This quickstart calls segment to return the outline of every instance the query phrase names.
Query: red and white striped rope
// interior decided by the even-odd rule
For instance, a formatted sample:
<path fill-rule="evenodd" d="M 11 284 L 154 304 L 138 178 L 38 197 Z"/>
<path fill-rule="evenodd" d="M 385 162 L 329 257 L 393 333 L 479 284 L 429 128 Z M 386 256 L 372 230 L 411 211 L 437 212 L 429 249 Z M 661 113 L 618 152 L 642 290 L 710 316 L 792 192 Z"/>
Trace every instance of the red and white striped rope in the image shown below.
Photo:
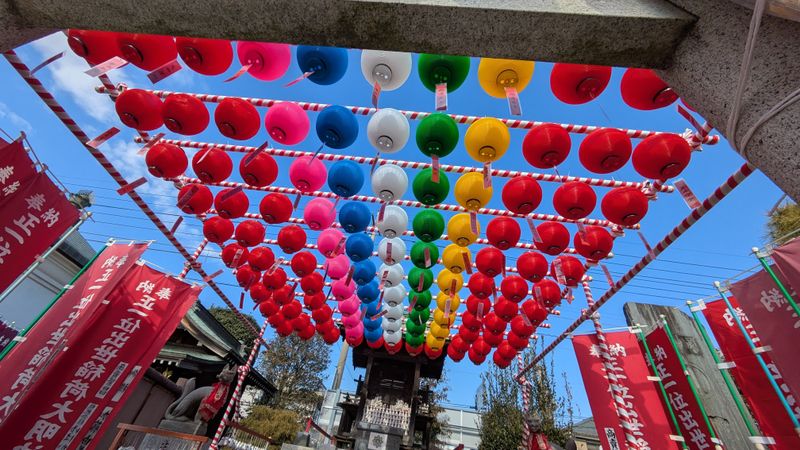
<path fill-rule="evenodd" d="M 523 440 L 522 445 L 524 449 L 528 449 L 530 442 L 530 434 L 531 432 L 528 417 L 531 411 L 530 402 L 530 394 L 527 379 L 521 375 L 517 380 L 520 386 L 523 404 Z M 523 361 L 522 356 L 519 352 L 517 355 L 517 365 L 520 370 L 523 366 Z"/>
<path fill-rule="evenodd" d="M 391 164 L 406 168 L 422 170 L 431 167 L 431 163 L 416 161 L 410 161 L 337 154 L 321 153 L 266 147 L 263 152 L 274 156 L 287 157 L 315 156 L 321 160 L 332 161 L 346 160 L 366 165 L 372 165 L 377 158 L 377 165 Z M 647 184 L 643 182 L 634 182 L 541 173 L 498 169 L 492 169 L 489 175 L 505 178 L 511 178 L 519 176 L 526 176 L 541 181 L 563 183 L 576 181 L 595 186 L 612 188 L 621 187 L 634 187 L 638 189 L 644 188 Z M 183 147 L 200 149 L 212 147 L 231 152 L 248 153 L 254 151 L 259 147 L 214 143 L 200 142 L 188 140 L 163 139 L 159 141 Z M 482 168 L 477 167 L 442 164 L 440 170 L 451 173 L 483 172 Z M 674 187 L 669 185 L 660 185 L 656 188 L 661 192 L 670 193 L 674 191 Z M 146 143 L 145 139 L 139 137 L 134 140 L 139 143 Z"/>
<path fill-rule="evenodd" d="M 653 255 L 646 254 L 633 266 L 587 310 L 535 357 L 531 363 L 524 369 L 523 373 L 529 370 L 548 353 L 552 351 L 596 311 L 609 300 L 661 253 L 681 236 L 750 175 L 757 169 L 749 163 L 745 163 L 735 172 L 707 198 L 703 200 L 701 206 L 693 210 L 659 242 L 653 248 Z"/>
<path fill-rule="evenodd" d="M 85 144 L 91 140 L 88 136 L 43 85 L 40 80 L 30 73 L 29 69 L 12 49 L 3 53 L 3 55 L 11 65 L 40 98 L 58 118 L 121 187 L 127 185 L 127 181 L 101 151 Z M 174 235 L 136 191 L 132 190 L 127 194 L 186 260 L 190 260 L 191 256 L 184 246 L 180 243 Z M 242 323 L 253 331 L 258 331 L 241 313 L 213 280 L 209 280 L 207 283 L 227 305 L 231 308 Z M 200 276 L 205 278 L 208 274 L 200 267 L 194 268 Z"/>
<path fill-rule="evenodd" d="M 190 258 L 185 264 L 184 268 L 179 275 L 178 278 L 185 278 L 188 274 L 188 273 L 196 263 L 197 260 L 209 242 L 207 238 L 204 238 L 200 244 Z"/>
<path fill-rule="evenodd" d="M 233 97 L 229 96 L 180 92 L 195 97 L 204 102 L 217 103 L 227 98 L 238 98 L 257 106 L 270 107 L 278 103 L 287 102 L 283 100 L 267 99 L 244 97 Z M 521 129 L 529 129 L 549 122 L 532 121 L 515 119 L 498 118 L 510 128 Z M 603 127 L 573 124 L 557 124 L 570 133 L 588 134 Z M 678 134 L 676 133 L 629 129 L 619 129 L 632 138 L 644 138 L 652 135 L 663 134 Z M 332 105 L 323 103 L 290 101 L 308 111 L 320 111 Z M 447 114 L 459 124 L 470 124 L 482 118 L 482 116 Z M 357 115 L 367 116 L 376 112 L 378 108 L 354 106 L 343 106 Z M 409 120 L 420 120 L 432 114 L 431 112 L 421 112 L 400 110 Z M 157 90 L 147 90 L 160 97 L 164 98 L 176 92 Z M 716 144 L 719 140 L 719 136 L 709 136 L 704 139 L 703 144 Z M 97 87 L 98 92 L 106 91 L 105 87 Z"/>
<path fill-rule="evenodd" d="M 235 410 L 238 410 L 241 396 L 245 379 L 250 370 L 263 341 L 263 336 L 268 325 L 268 320 L 265 319 L 257 337 L 253 340 L 253 345 L 245 365 L 238 368 L 238 379 L 232 395 L 227 405 L 219 425 L 216 431 L 213 439 L 209 447 L 210 450 L 218 450 L 219 442 L 226 427 Z"/>

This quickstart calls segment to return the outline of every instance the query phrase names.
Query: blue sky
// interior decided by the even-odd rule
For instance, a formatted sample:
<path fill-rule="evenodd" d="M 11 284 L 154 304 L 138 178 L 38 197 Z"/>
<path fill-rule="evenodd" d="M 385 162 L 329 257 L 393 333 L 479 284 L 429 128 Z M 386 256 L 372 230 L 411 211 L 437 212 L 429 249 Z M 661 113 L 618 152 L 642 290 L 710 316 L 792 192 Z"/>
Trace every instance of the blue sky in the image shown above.
<path fill-rule="evenodd" d="M 758 264 L 749 249 L 764 242 L 766 213 L 781 196 L 781 191 L 758 171 L 601 309 L 602 323 L 609 328 L 624 326 L 623 302 L 636 301 L 682 307 L 686 300 L 714 294 L 711 282 L 733 276 Z M 83 226 L 82 233 L 96 247 L 109 237 L 156 240 L 145 258 L 169 271 L 180 272 L 184 261 L 129 198 L 116 195 L 116 184 L 6 63 L 0 65 L 0 127 L 14 136 L 24 129 L 38 155 L 71 190 L 88 189 L 95 191 L 94 221 Z M 129 181 L 147 174 L 143 158 L 136 154 L 140 146 L 132 141 L 133 133 L 119 122 L 109 98 L 93 92 L 97 81 L 83 74 L 86 64 L 68 51 L 64 35 L 58 33 L 17 50 L 30 68 L 56 53 L 66 50 L 66 56 L 37 74 L 91 137 L 114 125 L 124 130 L 101 148 Z M 549 90 L 550 63 L 537 63 L 531 84 L 520 95 L 524 119 L 532 120 L 681 132 L 690 125 L 671 107 L 649 112 L 635 111 L 623 103 L 618 91 L 622 69 L 614 69 L 610 85 L 598 99 L 585 105 L 573 106 L 560 103 Z M 364 106 L 370 106 L 371 88 L 363 78 L 359 66 L 360 51 L 349 50 L 349 67 L 344 79 L 331 86 L 319 86 L 306 81 L 285 89 L 284 84 L 302 74 L 294 61 L 282 79 L 266 83 L 245 75 L 229 84 L 221 82 L 240 67 L 237 62 L 222 76 L 206 77 L 184 69 L 157 85 L 158 89 Z M 690 166 L 682 175 L 699 198 L 704 198 L 744 162 L 724 141 L 694 154 Z M 469 77 L 462 87 L 449 95 L 449 113 L 483 116 L 509 117 L 506 100 L 489 97 L 477 84 L 477 59 L 473 59 Z M 661 194 L 642 223 L 642 231 L 653 246 L 690 211 L 677 193 Z M 416 54 L 412 75 L 400 90 L 382 93 L 380 106 L 428 112 L 434 108 L 434 95 L 423 87 L 416 74 Z M 451 403 L 472 406 L 481 370 L 466 359 L 459 363 L 446 362 Z M 553 354 L 557 372 L 565 372 L 573 390 L 580 418 L 591 415 L 571 345 L 565 341 Z M 149 177 L 149 183 L 138 190 L 169 226 L 177 217 L 174 188 L 168 183 Z M 615 257 L 606 264 L 617 279 L 646 252 L 635 231 L 615 241 Z M 572 305 L 561 305 L 561 316 L 548 319 L 552 328 L 538 330 L 546 344 L 574 320 L 586 303 L 581 292 Z M 511 148 L 494 168 L 535 171 L 521 156 L 521 143 L 526 131 L 511 129 Z M 134 87 L 150 87 L 144 73 L 133 66 L 111 72 L 112 80 Z M 201 239 L 199 222 L 187 216 L 177 235 L 191 253 Z M 573 150 L 558 172 L 562 174 L 593 176 L 577 162 L 577 147 L 583 135 L 572 134 Z M 355 144 L 340 153 L 373 157 L 374 151 L 366 140 L 366 117 L 358 116 L 360 134 Z M 462 139 L 456 151 L 441 161 L 448 164 L 477 165 L 464 151 Z M 309 113 L 312 129 L 305 141 L 291 148 L 313 152 L 320 144 L 312 128 L 318 113 Z M 212 122 L 208 129 L 193 140 L 236 144 L 220 134 Z M 601 269 L 595 268 L 589 271 L 596 299 L 608 287 Z M 230 299 L 238 301 L 240 290 L 228 272 L 218 278 Z M 425 160 L 412 141 L 392 158 L 404 160 Z M 542 183 L 544 199 L 537 212 L 554 213 L 550 199 L 557 184 Z M 642 180 L 630 164 L 612 175 L 618 180 Z M 281 171 L 276 185 L 288 186 L 288 158 L 277 158 Z M 211 247 L 202 260 L 210 273 L 221 266 Z M 504 180 L 495 178 L 495 194 L 488 207 L 503 208 L 499 193 Z M 205 307 L 222 303 L 209 288 L 200 297 Z M 352 379 L 359 374 L 348 364 L 343 388 L 355 388 Z M 250 193 L 250 212 L 256 212 L 262 193 Z M 258 146 L 267 138 L 264 129 L 247 144 Z M 531 242 L 530 230 L 521 222 L 523 242 Z M 279 226 L 267 227 L 267 236 L 275 239 Z M 337 344 L 330 349 L 334 363 L 341 347 Z M 360 193 L 372 196 L 368 182 Z M 479 217 L 483 229 L 491 217 Z M 508 252 L 511 265 L 519 252 Z M 583 324 L 578 332 L 590 331 L 590 324 Z M 599 208 L 589 217 L 602 218 Z M 369 204 L 370 210 L 377 213 L 378 205 Z M 315 241 L 316 233 L 309 233 L 309 241 Z M 607 190 L 597 188 L 598 198 Z M 459 126 L 462 138 L 467 126 Z M 456 203 L 451 194 L 445 202 Z M 235 170 L 232 180 L 241 181 Z M 248 298 L 244 309 L 253 307 Z M 406 237 L 408 249 L 414 240 Z M 413 199 L 410 189 L 404 198 Z M 412 121 L 412 138 L 417 122 Z M 452 186 L 457 176 L 449 175 Z"/>

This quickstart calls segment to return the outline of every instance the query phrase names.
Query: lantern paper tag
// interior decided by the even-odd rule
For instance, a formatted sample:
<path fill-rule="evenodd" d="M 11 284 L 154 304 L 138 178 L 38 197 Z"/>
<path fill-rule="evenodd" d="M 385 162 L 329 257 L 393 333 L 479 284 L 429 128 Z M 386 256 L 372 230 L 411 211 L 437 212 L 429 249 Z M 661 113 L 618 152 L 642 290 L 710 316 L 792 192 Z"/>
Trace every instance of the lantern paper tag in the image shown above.
<path fill-rule="evenodd" d="M 493 304 L 496 303 L 497 299 L 496 296 L 497 290 L 496 286 L 493 286 L 492 291 L 492 302 Z"/>
<path fill-rule="evenodd" d="M 267 148 L 269 144 L 266 140 L 262 145 L 257 148 L 249 153 L 244 160 L 244 166 L 248 166 L 255 158 Z"/>
<path fill-rule="evenodd" d="M 607 266 L 603 264 L 599 264 L 604 273 L 608 283 L 612 288 L 614 285 L 614 281 L 611 273 Z"/>
<path fill-rule="evenodd" d="M 457 291 L 457 280 L 455 279 L 454 278 L 451 282 L 449 295 L 451 299 L 456 293 Z"/>
<path fill-rule="evenodd" d="M 386 261 L 384 262 L 391 262 L 392 260 L 392 244 L 391 242 L 387 242 L 387 244 L 386 249 L 387 247 L 386 254 Z"/>
<path fill-rule="evenodd" d="M 323 279 L 322 278 L 323 284 L 324 284 L 327 278 L 327 277 L 329 266 L 327 265 L 324 266 Z"/>
<path fill-rule="evenodd" d="M 366 308 L 362 308 L 361 313 L 361 318 L 362 322 L 365 317 L 367 312 Z"/>
<path fill-rule="evenodd" d="M 373 86 L 371 97 L 373 107 L 377 109 L 378 107 L 379 98 L 382 90 L 381 85 L 377 82 L 375 82 Z"/>
<path fill-rule="evenodd" d="M 239 308 L 242 309 L 243 309 L 245 294 L 245 292 L 243 291 L 240 296 L 239 303 Z"/>
<path fill-rule="evenodd" d="M 230 77 L 227 79 L 223 81 L 225 82 L 229 82 L 234 80 L 240 77 L 241 76 L 251 68 L 251 64 L 247 64 L 242 66 L 239 70 Z"/>
<path fill-rule="evenodd" d="M 483 185 L 484 189 L 488 189 L 492 188 L 491 162 L 487 162 L 483 164 Z"/>
<path fill-rule="evenodd" d="M 297 288 L 298 282 L 294 282 L 291 287 L 290 293 L 290 297 L 292 297 L 293 298 Z"/>
<path fill-rule="evenodd" d="M 415 295 L 410 303 L 409 307 L 409 311 L 414 308 L 415 305 L 418 299 L 418 297 L 419 296 Z"/>
<path fill-rule="evenodd" d="M 646 239 L 644 235 L 641 231 L 637 231 L 637 233 L 644 245 L 648 253 L 648 256 L 653 260 L 656 256 L 652 248 L 649 243 Z"/>
<path fill-rule="evenodd" d="M 534 221 L 532 218 L 528 217 L 526 220 L 532 233 L 534 242 L 538 243 L 542 243 L 543 241 L 540 235 L 539 234 Z"/>
<path fill-rule="evenodd" d="M 238 267 L 238 263 L 245 249 L 239 248 L 235 253 L 233 258 L 231 264 L 234 267 Z"/>
<path fill-rule="evenodd" d="M 371 240 L 374 242 L 376 235 L 377 227 L 376 229 L 375 222 L 375 218 L 373 213 L 371 216 L 371 224 L 372 222 L 371 231 Z"/>
<path fill-rule="evenodd" d="M 445 308 L 444 315 L 445 319 L 449 319 L 449 318 L 451 311 L 451 298 L 448 298 L 445 303 Z"/>
<path fill-rule="evenodd" d="M 158 141 L 162 139 L 165 135 L 164 133 L 158 133 L 149 140 L 137 153 L 137 155 L 143 155 L 147 153 L 151 147 L 155 145 Z"/>
<path fill-rule="evenodd" d="M 561 259 L 557 258 L 553 260 L 553 266 L 555 270 L 557 281 L 561 284 L 565 285 L 566 283 L 566 279 L 562 271 Z"/>
<path fill-rule="evenodd" d="M 701 203 L 686 182 L 682 178 L 674 181 L 674 185 L 686 203 L 691 209 L 695 209 L 700 207 Z"/>
<path fill-rule="evenodd" d="M 388 270 L 384 270 L 381 276 L 380 282 L 379 285 L 379 290 L 383 290 L 384 286 L 389 274 L 389 272 Z"/>
<path fill-rule="evenodd" d="M 515 87 L 505 87 L 504 89 L 508 102 L 509 110 L 511 115 L 515 115 L 517 116 L 521 115 L 521 108 L 518 91 Z"/>
<path fill-rule="evenodd" d="M 116 192 L 120 195 L 124 195 L 131 192 L 138 187 L 146 183 L 147 179 L 143 177 L 138 179 L 119 188 Z"/>
<path fill-rule="evenodd" d="M 30 69 L 30 74 L 33 75 L 41 69 L 48 65 L 64 56 L 64 52 L 60 52 L 50 57 L 35 67 L 31 70 Z"/>
<path fill-rule="evenodd" d="M 542 292 L 540 286 L 534 286 L 534 292 L 536 299 L 542 301 L 543 299 Z"/>
<path fill-rule="evenodd" d="M 386 203 L 382 203 L 378 214 L 378 222 L 384 221 L 383 220 L 386 207 Z"/>
<path fill-rule="evenodd" d="M 107 130 L 98 136 L 91 140 L 86 143 L 85 145 L 96 149 L 105 142 L 120 132 L 119 128 L 112 127 Z"/>
<path fill-rule="evenodd" d="M 431 181 L 435 183 L 439 183 L 439 172 L 440 168 L 439 157 L 437 156 L 432 156 L 432 165 L 431 163 L 432 172 Z"/>
<path fill-rule="evenodd" d="M 295 210 L 298 208 L 302 195 L 301 193 L 298 193 L 293 204 L 293 209 Z"/>
<path fill-rule="evenodd" d="M 182 224 L 183 220 L 183 216 L 179 216 L 172 226 L 170 230 L 170 233 L 174 234 L 181 224 Z"/>
<path fill-rule="evenodd" d="M 579 232 L 583 234 L 584 232 L 585 234 L 586 230 L 585 225 L 581 222 L 577 222 L 576 225 L 578 229 Z"/>
<path fill-rule="evenodd" d="M 352 278 L 354 274 L 355 267 L 351 265 L 349 269 L 345 284 L 347 286 L 349 286 L 352 280 Z"/>
<path fill-rule="evenodd" d="M 330 251 L 328 257 L 332 257 L 335 256 L 340 253 L 341 250 L 345 244 L 347 238 L 343 237 L 338 241 L 338 242 L 335 248 L 331 253 Z"/>
<path fill-rule="evenodd" d="M 388 310 L 385 309 L 383 310 L 377 314 L 370 317 L 370 320 L 373 321 L 379 318 L 380 318 L 388 313 Z"/>
<path fill-rule="evenodd" d="M 115 56 L 106 61 L 96 65 L 85 71 L 86 74 L 91 77 L 97 77 L 106 73 L 114 69 L 122 67 L 128 63 L 126 60 L 118 56 Z"/>
<path fill-rule="evenodd" d="M 423 250 L 424 255 L 425 267 L 429 269 L 432 265 L 430 251 L 429 247 L 425 247 L 424 252 Z"/>
<path fill-rule="evenodd" d="M 215 272 L 203 278 L 203 281 L 207 283 L 209 281 L 223 273 L 223 271 L 224 270 L 220 269 Z"/>
<path fill-rule="evenodd" d="M 503 259 L 502 270 L 502 277 L 505 278 L 506 276 L 506 267 L 505 263 L 506 259 L 505 258 L 505 254 L 503 254 Z"/>
<path fill-rule="evenodd" d="M 224 202 L 225 201 L 230 198 L 239 193 L 243 190 L 242 186 L 236 186 L 236 187 L 222 195 L 219 199 Z"/>
<path fill-rule="evenodd" d="M 179 197 L 177 205 L 178 208 L 181 209 L 186 205 L 199 189 L 199 185 L 193 185 L 189 190 Z"/>
<path fill-rule="evenodd" d="M 307 71 L 309 72 L 305 72 L 301 75 L 285 85 L 284 87 L 289 87 L 294 85 L 300 82 L 301 81 L 306 79 L 315 73 L 315 71 Z"/>
<path fill-rule="evenodd" d="M 370 173 L 372 174 L 375 170 L 380 160 L 380 152 L 377 152 L 371 163 Z"/>
<path fill-rule="evenodd" d="M 323 142 L 318 149 L 315 152 L 312 157 L 308 162 L 308 165 L 312 165 L 310 164 L 316 159 L 318 155 L 324 147 L 325 145 Z"/>
<path fill-rule="evenodd" d="M 534 327 L 530 320 L 526 314 L 521 314 L 521 315 L 523 318 L 524 323 L 528 326 Z"/>
<path fill-rule="evenodd" d="M 341 198 L 342 197 L 337 196 L 331 208 L 329 208 L 333 211 L 335 211 L 336 207 L 337 207 L 339 202 Z"/>
<path fill-rule="evenodd" d="M 472 265 L 470 261 L 469 255 L 465 252 L 462 252 L 463 262 L 464 260 L 464 266 L 467 273 L 468 274 L 472 274 Z"/>
<path fill-rule="evenodd" d="M 284 257 L 279 257 L 266 272 L 268 275 L 272 275 L 277 269 L 284 260 L 285 260 Z"/>
<path fill-rule="evenodd" d="M 205 147 L 199 151 L 203 152 L 203 153 L 194 165 L 195 164 L 199 164 L 200 163 L 207 157 L 210 152 L 208 148 L 209 147 Z"/>
<path fill-rule="evenodd" d="M 472 210 L 469 214 L 470 220 L 470 226 L 471 232 L 475 235 L 479 234 L 478 233 L 477 214 L 477 213 L 473 211 Z"/>
<path fill-rule="evenodd" d="M 447 83 L 438 83 L 435 87 L 435 110 L 442 111 L 447 109 Z"/>
<path fill-rule="evenodd" d="M 164 79 L 172 75 L 183 68 L 177 60 L 173 60 L 167 63 L 148 73 L 147 76 L 151 83 L 155 84 Z"/>
<path fill-rule="evenodd" d="M 424 287 L 424 277 L 420 275 L 417 287 L 418 288 L 417 291 L 421 293 Z"/>
<path fill-rule="evenodd" d="M 480 302 L 477 307 L 476 314 L 477 312 L 476 316 L 478 319 L 482 319 L 483 318 L 484 310 L 484 303 L 482 302 Z"/>

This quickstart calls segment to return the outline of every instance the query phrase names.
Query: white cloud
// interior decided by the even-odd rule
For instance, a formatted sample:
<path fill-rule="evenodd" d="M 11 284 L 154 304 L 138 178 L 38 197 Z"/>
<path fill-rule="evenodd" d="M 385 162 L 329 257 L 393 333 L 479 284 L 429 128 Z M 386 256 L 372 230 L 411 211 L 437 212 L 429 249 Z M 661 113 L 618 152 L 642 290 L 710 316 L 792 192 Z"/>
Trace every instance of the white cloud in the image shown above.
<path fill-rule="evenodd" d="M 4 103 L 0 101 L 0 120 L 7 121 L 19 130 L 7 130 L 13 137 L 17 136 L 17 131 L 21 130 L 30 134 L 33 128 L 29 122 L 14 112 Z"/>

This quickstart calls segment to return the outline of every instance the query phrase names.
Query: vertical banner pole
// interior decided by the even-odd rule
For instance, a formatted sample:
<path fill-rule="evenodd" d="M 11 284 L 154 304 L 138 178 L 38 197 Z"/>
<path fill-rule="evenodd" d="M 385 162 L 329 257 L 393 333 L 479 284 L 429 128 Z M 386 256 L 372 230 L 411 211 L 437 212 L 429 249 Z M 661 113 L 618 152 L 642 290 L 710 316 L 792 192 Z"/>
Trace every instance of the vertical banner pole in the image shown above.
<path fill-rule="evenodd" d="M 677 345 L 668 323 L 665 315 L 660 315 L 661 321 L 664 327 L 665 331 L 676 354 L 679 362 L 683 371 L 686 376 L 688 384 L 703 416 L 704 421 L 709 430 L 710 435 L 715 442 L 715 446 L 716 450 L 722 450 L 722 444 L 716 435 L 715 431 L 711 423 L 701 398 L 697 390 L 694 382 L 683 357 Z"/>
<path fill-rule="evenodd" d="M 658 378 L 657 382 L 660 392 L 670 416 L 671 421 L 676 434 L 682 438 L 681 445 L 683 449 L 688 449 L 684 436 L 683 436 L 669 399 L 668 395 L 661 379 L 658 375 L 655 363 L 649 348 L 644 331 L 641 325 L 636 325 L 638 338 L 643 345 L 649 366 L 652 370 L 655 377 Z"/>
<path fill-rule="evenodd" d="M 717 352 L 714 347 L 706 330 L 700 321 L 697 310 L 693 308 L 693 302 L 687 301 L 689 307 L 696 326 L 699 331 L 721 374 L 742 418 L 751 436 L 757 436 L 759 435 L 755 429 L 746 412 L 746 408 L 727 370 L 720 366 L 721 362 Z M 755 444 L 757 449 L 761 450 L 765 448 L 762 444 Z"/>
<path fill-rule="evenodd" d="M 219 425 L 216 431 L 213 439 L 209 446 L 209 450 L 219 450 L 219 443 L 223 433 L 226 428 L 234 410 L 234 404 L 237 410 L 244 382 L 246 377 L 249 372 L 263 341 L 263 337 L 269 322 L 265 319 L 258 335 L 254 340 L 253 347 L 244 366 L 238 368 L 239 376 L 231 398 L 227 405 Z"/>
<path fill-rule="evenodd" d="M 527 419 L 527 415 L 530 410 L 530 399 L 528 390 L 527 381 L 524 377 L 521 377 L 517 380 L 520 385 L 523 404 L 523 448 L 527 450 L 529 449 L 530 435 L 530 425 Z M 517 353 L 517 363 L 520 370 L 524 366 L 521 354 Z"/>
<path fill-rule="evenodd" d="M 786 399 L 784 394 L 767 365 L 762 356 L 755 346 L 749 334 L 742 323 L 737 311 L 733 307 L 729 299 L 721 286 L 720 282 L 713 282 L 723 301 L 724 301 L 729 312 L 737 324 L 747 343 L 759 363 L 763 371 L 769 380 L 772 387 L 778 396 L 786 412 L 789 416 L 798 435 L 800 435 L 800 423 Z"/>
<path fill-rule="evenodd" d="M 784 297 L 791 306 L 796 314 L 800 317 L 800 308 L 782 282 L 778 278 L 766 259 L 766 255 L 759 252 L 759 249 L 754 247 L 752 250 L 755 255 L 764 269 L 769 275 L 773 281 L 779 288 Z"/>

